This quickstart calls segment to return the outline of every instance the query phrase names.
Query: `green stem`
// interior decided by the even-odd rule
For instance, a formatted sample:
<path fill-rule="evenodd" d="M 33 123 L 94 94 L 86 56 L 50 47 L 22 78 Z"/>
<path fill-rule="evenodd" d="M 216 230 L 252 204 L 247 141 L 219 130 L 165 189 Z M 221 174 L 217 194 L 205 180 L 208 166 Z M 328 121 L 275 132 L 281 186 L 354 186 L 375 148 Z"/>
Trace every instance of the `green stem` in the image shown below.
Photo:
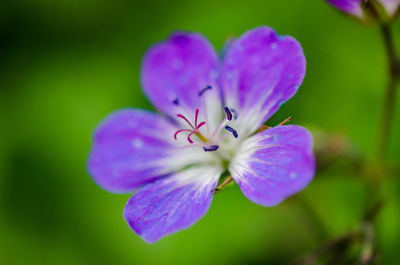
<path fill-rule="evenodd" d="M 396 86 L 398 81 L 399 73 L 399 67 L 396 56 L 393 39 L 390 26 L 386 24 L 381 24 L 381 32 L 385 47 L 386 53 L 388 60 L 389 80 L 387 85 L 384 99 L 381 124 L 379 137 L 378 144 L 378 158 L 381 162 L 386 160 L 388 150 L 390 134 L 391 129 L 392 125 L 394 112 L 396 96 Z"/>

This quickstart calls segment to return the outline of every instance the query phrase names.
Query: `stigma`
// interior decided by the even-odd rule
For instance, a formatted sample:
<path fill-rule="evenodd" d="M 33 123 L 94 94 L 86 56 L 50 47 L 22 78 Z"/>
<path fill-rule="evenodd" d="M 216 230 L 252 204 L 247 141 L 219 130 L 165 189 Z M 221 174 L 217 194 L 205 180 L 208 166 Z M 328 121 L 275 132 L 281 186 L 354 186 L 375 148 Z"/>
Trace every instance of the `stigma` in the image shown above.
<path fill-rule="evenodd" d="M 238 138 L 239 134 L 229 123 L 237 119 L 238 115 L 234 109 L 225 106 L 223 109 L 224 116 L 221 122 L 215 128 L 210 128 L 210 124 L 206 121 L 200 121 L 199 114 L 201 109 L 196 108 L 194 112 L 193 118 L 188 117 L 180 113 L 176 115 L 176 119 L 183 121 L 183 125 L 187 125 L 185 127 L 176 131 L 173 136 L 176 141 L 179 135 L 185 135 L 188 146 L 202 148 L 206 152 L 210 152 L 217 151 L 221 148 L 224 138 L 229 135 L 234 138 Z M 198 96 L 202 97 L 207 91 L 213 88 L 210 86 L 206 86 L 198 92 Z M 181 105 L 178 97 L 171 102 L 175 105 Z M 191 113 L 187 109 L 185 113 Z M 207 129 L 202 129 L 204 127 Z"/>
<path fill-rule="evenodd" d="M 199 129 L 205 125 L 207 123 L 203 121 L 203 122 L 198 123 L 198 121 L 199 109 L 197 108 L 195 112 L 195 118 L 194 125 L 183 115 L 182 114 L 178 114 L 177 117 L 183 120 L 189 125 L 190 129 L 181 129 L 175 132 L 174 135 L 174 139 L 177 140 L 178 133 L 179 134 L 185 132 L 189 133 L 188 134 L 187 137 L 187 141 L 191 144 L 193 144 L 195 142 L 191 139 L 192 135 L 196 135 L 200 140 L 204 142 L 208 142 L 208 141 L 205 137 L 200 134 Z"/>

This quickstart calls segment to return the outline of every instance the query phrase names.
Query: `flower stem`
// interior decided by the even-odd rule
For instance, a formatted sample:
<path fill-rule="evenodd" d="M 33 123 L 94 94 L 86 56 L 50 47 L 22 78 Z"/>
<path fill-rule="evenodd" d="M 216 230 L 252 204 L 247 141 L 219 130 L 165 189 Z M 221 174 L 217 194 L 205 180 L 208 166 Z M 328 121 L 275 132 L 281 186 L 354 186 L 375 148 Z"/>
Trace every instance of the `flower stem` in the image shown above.
<path fill-rule="evenodd" d="M 353 231 L 351 230 L 345 234 L 334 238 L 320 245 L 316 250 L 300 259 L 295 265 L 311 265 L 320 264 L 321 260 L 325 260 L 327 264 L 343 264 L 344 258 L 349 255 L 349 252 L 352 247 L 356 245 L 361 247 L 361 251 L 360 260 L 358 264 L 366 265 L 374 262 L 377 255 L 377 250 L 375 244 L 373 225 L 373 223 L 384 206 L 384 201 L 379 201 L 367 210 L 360 223 L 360 227 Z"/>
<path fill-rule="evenodd" d="M 381 34 L 384 42 L 386 53 L 388 60 L 388 66 L 389 78 L 385 94 L 381 122 L 380 132 L 378 142 L 378 159 L 383 162 L 386 158 L 388 150 L 390 134 L 393 119 L 396 96 L 396 86 L 398 81 L 399 73 L 399 65 L 396 56 L 393 39 L 390 26 L 387 24 L 381 24 Z"/>

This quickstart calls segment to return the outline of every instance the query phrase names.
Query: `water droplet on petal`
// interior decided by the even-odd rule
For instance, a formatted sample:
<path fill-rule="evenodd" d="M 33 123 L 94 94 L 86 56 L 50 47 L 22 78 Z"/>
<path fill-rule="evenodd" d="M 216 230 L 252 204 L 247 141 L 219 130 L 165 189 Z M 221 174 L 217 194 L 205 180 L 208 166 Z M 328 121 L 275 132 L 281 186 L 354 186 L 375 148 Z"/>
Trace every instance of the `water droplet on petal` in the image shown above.
<path fill-rule="evenodd" d="M 234 74 L 233 71 L 228 71 L 226 75 L 227 79 L 233 79 Z"/>
<path fill-rule="evenodd" d="M 137 126 L 137 121 L 135 120 L 130 120 L 128 124 L 129 124 L 129 127 L 134 128 Z"/>
<path fill-rule="evenodd" d="M 132 143 L 133 147 L 137 149 L 138 149 L 142 148 L 144 144 L 142 139 L 137 138 L 133 140 Z"/>
<path fill-rule="evenodd" d="M 173 69 L 178 70 L 182 68 L 183 64 L 183 62 L 179 59 L 175 59 L 174 61 L 173 59 L 172 65 Z"/>
<path fill-rule="evenodd" d="M 216 80 L 217 79 L 219 75 L 218 71 L 214 69 L 214 70 L 211 71 L 210 75 L 211 79 Z"/>

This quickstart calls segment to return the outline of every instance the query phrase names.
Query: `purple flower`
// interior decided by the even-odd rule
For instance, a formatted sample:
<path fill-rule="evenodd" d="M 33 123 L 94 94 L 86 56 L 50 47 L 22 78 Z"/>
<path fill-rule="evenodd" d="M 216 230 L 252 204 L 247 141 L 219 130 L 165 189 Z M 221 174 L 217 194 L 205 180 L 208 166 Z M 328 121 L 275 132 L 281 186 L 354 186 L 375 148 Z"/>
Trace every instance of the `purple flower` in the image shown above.
<path fill-rule="evenodd" d="M 400 6 L 400 0 L 375 0 L 378 2 L 382 5 L 386 12 L 389 16 L 389 17 L 393 17 L 398 11 Z"/>
<path fill-rule="evenodd" d="M 98 184 L 106 190 L 117 193 L 136 192 L 125 205 L 124 216 L 131 228 L 147 242 L 152 243 L 164 236 L 191 226 L 207 212 L 210 206 L 214 190 L 222 173 L 228 171 L 248 199 L 263 206 L 273 206 L 306 187 L 312 179 L 315 169 L 311 134 L 303 127 L 292 125 L 278 126 L 257 133 L 257 129 L 277 111 L 279 107 L 296 93 L 305 75 L 306 62 L 301 46 L 293 37 L 279 36 L 270 27 L 260 27 L 249 31 L 232 42 L 221 61 L 209 42 L 201 35 L 196 33 L 178 32 L 171 35 L 169 39 L 152 47 L 144 57 L 142 69 L 142 85 L 147 96 L 163 116 L 145 110 L 131 109 L 120 110 L 107 117 L 96 129 L 88 164 L 90 173 Z"/>
<path fill-rule="evenodd" d="M 369 1 L 372 4 L 381 6 L 389 17 L 393 17 L 397 12 L 399 8 L 400 4 L 400 0 L 325 0 L 337 8 L 346 13 L 350 14 L 359 18 L 364 19 L 365 17 L 364 8 Z"/>
<path fill-rule="evenodd" d="M 355 16 L 360 18 L 364 18 L 364 12 L 363 14 L 362 4 L 366 1 L 364 0 L 327 0 L 328 2 L 340 10 L 346 13 L 348 13 Z"/>

